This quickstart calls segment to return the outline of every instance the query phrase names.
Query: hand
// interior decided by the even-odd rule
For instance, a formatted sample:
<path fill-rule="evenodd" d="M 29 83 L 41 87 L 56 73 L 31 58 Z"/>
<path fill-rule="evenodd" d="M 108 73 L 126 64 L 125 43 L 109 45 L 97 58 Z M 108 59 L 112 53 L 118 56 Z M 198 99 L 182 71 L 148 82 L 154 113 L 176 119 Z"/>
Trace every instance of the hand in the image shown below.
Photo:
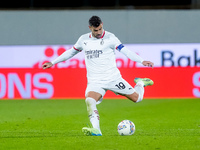
<path fill-rule="evenodd" d="M 145 66 L 152 67 L 153 69 L 154 63 L 150 61 L 144 61 L 141 63 Z"/>
<path fill-rule="evenodd" d="M 43 69 L 46 69 L 52 67 L 54 65 L 50 62 L 46 62 L 48 63 L 44 63 L 42 66 Z"/>

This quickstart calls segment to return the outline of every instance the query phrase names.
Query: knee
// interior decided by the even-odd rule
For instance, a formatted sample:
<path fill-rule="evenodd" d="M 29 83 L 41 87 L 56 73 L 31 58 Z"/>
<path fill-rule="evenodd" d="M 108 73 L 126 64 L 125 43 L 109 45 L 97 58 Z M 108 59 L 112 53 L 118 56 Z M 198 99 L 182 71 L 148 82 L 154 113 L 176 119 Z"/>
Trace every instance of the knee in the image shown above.
<path fill-rule="evenodd" d="M 133 98 L 131 100 L 135 103 L 138 101 L 139 95 L 138 93 L 137 95 L 133 96 Z"/>
<path fill-rule="evenodd" d="M 90 97 L 87 97 L 85 100 L 87 106 L 91 105 L 96 104 L 96 100 Z"/>
<path fill-rule="evenodd" d="M 101 94 L 96 92 L 91 91 L 86 94 L 86 99 L 94 99 L 96 102 L 101 99 L 102 95 Z"/>

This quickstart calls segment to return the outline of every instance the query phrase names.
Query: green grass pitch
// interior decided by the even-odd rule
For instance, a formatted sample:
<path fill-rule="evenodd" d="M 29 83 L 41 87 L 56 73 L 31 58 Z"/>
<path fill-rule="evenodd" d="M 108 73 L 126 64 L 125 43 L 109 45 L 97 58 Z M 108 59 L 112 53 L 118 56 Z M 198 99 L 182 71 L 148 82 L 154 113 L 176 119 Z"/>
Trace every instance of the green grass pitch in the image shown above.
<path fill-rule="evenodd" d="M 103 135 L 100 137 L 84 136 L 81 129 L 89 123 L 89 121 L 84 100 L 0 100 L 0 149 L 5 150 L 13 149 L 20 150 L 86 150 L 134 150 L 171 150 L 175 149 L 179 150 L 195 150 L 200 149 L 200 99 L 152 99 L 144 100 L 139 103 L 133 103 L 128 100 L 109 100 L 105 99 L 101 104 L 97 105 L 99 111 L 101 128 Z M 131 136 L 120 136 L 117 131 L 117 124 L 124 119 L 128 119 L 134 122 L 136 126 L 136 132 Z"/>

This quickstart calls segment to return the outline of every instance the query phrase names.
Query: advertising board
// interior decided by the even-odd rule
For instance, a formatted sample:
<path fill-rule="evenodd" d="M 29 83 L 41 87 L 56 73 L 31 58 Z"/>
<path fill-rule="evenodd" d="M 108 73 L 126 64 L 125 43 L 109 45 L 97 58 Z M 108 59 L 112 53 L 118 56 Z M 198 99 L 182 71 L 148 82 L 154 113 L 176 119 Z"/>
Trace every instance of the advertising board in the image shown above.
<path fill-rule="evenodd" d="M 76 98 L 84 98 L 85 94 L 85 90 L 87 83 L 85 64 L 84 52 L 81 52 L 69 60 L 56 64 L 53 68 L 45 70 L 41 69 L 43 63 L 54 59 L 73 46 L 74 45 L 52 45 L 48 46 L 44 45 L 38 46 L 33 46 L 0 46 L 0 99 L 54 99 L 61 98 L 59 99 Z M 146 77 L 151 78 L 154 82 L 154 86 L 145 88 L 145 98 L 191 98 L 200 97 L 200 44 L 191 43 L 189 44 L 125 44 L 126 47 L 135 52 L 143 58 L 154 62 L 155 66 L 153 69 L 145 67 L 138 63 L 132 61 L 116 50 L 116 58 L 117 66 L 120 70 L 122 75 L 130 84 L 135 85 L 133 81 L 135 77 Z M 104 98 L 123 98 L 118 96 L 111 92 L 107 92 Z"/>

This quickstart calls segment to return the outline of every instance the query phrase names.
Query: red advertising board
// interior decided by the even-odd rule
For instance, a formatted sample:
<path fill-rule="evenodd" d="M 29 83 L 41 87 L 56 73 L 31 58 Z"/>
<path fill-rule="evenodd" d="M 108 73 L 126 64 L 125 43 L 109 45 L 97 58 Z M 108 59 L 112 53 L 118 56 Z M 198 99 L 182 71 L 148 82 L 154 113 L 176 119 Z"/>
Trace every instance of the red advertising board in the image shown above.
<path fill-rule="evenodd" d="M 57 98 L 63 99 L 70 98 L 84 98 L 85 94 L 85 90 L 87 82 L 85 69 L 50 69 L 46 70 L 38 69 L 1 69 L 0 76 L 0 99 L 33 99 L 40 98 L 38 99 Z M 188 67 L 184 68 L 178 67 L 170 68 L 166 68 L 156 68 L 152 69 L 148 68 L 132 68 L 120 69 L 122 75 L 128 82 L 134 86 L 136 84 L 132 81 L 136 77 L 149 77 L 154 81 L 154 85 L 145 88 L 145 98 L 189 98 L 200 97 L 200 71 L 198 67 Z M 118 96 L 111 92 L 107 92 L 104 98 L 123 98 L 120 96 Z"/>

